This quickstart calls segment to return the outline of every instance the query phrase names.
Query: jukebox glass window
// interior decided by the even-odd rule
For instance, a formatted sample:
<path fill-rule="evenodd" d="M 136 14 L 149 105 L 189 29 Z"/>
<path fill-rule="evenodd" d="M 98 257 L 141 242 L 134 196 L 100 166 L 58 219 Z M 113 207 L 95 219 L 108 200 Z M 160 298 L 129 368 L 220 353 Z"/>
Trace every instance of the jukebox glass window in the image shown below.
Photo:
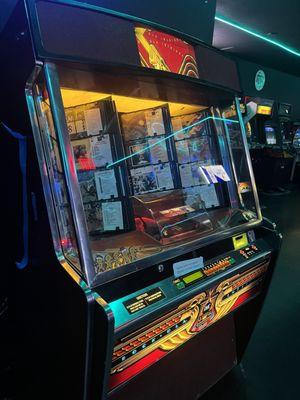
<path fill-rule="evenodd" d="M 57 221 L 50 221 L 58 225 L 59 238 L 55 238 L 55 249 L 60 259 L 62 255 L 80 271 L 80 265 L 74 225 L 68 195 L 62 163 L 57 136 L 55 130 L 47 92 L 43 83 L 35 87 L 35 102 L 43 147 L 44 151 L 51 191 L 47 194 L 54 202 Z"/>
<path fill-rule="evenodd" d="M 187 82 L 168 77 L 158 80 L 154 76 L 118 70 L 106 70 L 90 71 L 86 68 L 76 69 L 59 66 L 58 72 L 67 130 L 66 135 L 73 152 L 73 159 L 68 160 L 76 172 L 95 271 L 97 274 L 121 267 L 149 256 L 162 254 L 175 248 L 186 251 L 188 245 L 205 237 L 260 219 L 252 189 L 248 161 L 241 156 L 245 151 L 238 114 L 225 114 L 234 101 L 232 94 L 216 88 L 204 87 L 191 80 Z M 241 186 L 243 182 L 249 183 L 247 203 L 242 195 Z"/>

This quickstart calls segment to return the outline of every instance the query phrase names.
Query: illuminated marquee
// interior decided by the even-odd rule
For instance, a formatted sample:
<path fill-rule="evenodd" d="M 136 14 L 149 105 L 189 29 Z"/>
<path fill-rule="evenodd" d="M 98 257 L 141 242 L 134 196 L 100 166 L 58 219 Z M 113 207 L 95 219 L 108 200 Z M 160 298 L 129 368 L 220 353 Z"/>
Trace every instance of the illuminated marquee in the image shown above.
<path fill-rule="evenodd" d="M 139 54 L 142 66 L 159 70 L 167 71 L 195 78 L 199 78 L 194 49 L 193 46 L 184 41 L 169 34 L 147 28 L 140 27 L 136 27 L 135 32 Z"/>

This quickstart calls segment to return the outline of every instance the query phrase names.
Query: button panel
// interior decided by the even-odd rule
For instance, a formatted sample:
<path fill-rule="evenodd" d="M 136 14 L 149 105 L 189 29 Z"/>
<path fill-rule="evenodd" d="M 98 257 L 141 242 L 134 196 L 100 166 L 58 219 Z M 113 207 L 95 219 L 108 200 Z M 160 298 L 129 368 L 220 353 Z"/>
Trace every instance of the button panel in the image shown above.
<path fill-rule="evenodd" d="M 173 283 L 179 290 L 183 289 L 188 286 L 197 282 L 201 279 L 206 278 L 204 277 L 209 277 L 223 270 L 232 266 L 237 261 L 230 255 L 229 255 L 222 258 L 212 262 L 205 264 L 205 266 L 200 269 L 192 274 L 185 275 L 181 277 L 174 280 Z M 257 254 L 260 250 L 255 244 L 251 244 L 251 245 L 244 247 L 237 252 L 244 258 L 248 259 L 252 257 Z M 195 277 L 198 279 L 192 279 L 194 274 L 196 276 L 198 272 L 199 277 Z"/>
<path fill-rule="evenodd" d="M 116 348 L 113 354 L 113 358 L 112 367 L 126 360 L 137 353 L 159 340 L 186 324 L 190 319 L 190 317 L 184 318 L 182 312 L 165 321 L 160 324 L 155 326 L 142 334 L 131 341 L 128 341 L 122 345 L 122 344 Z"/>
<path fill-rule="evenodd" d="M 227 256 L 214 262 L 208 264 L 204 266 L 205 267 L 201 270 L 205 273 L 206 276 L 210 276 L 221 270 L 225 269 L 225 268 L 229 267 L 235 263 L 235 259 L 234 258 L 230 256 Z"/>
<path fill-rule="evenodd" d="M 185 275 L 181 277 L 174 280 L 173 283 L 179 290 L 183 289 L 188 286 L 195 283 L 204 278 L 212 275 L 231 266 L 235 263 L 235 259 L 229 255 L 211 263 L 206 264 L 203 268 L 191 274 Z"/>
<path fill-rule="evenodd" d="M 260 251 L 256 245 L 252 244 L 252 245 L 246 247 L 240 250 L 239 253 L 246 259 L 248 259 L 255 255 Z"/>

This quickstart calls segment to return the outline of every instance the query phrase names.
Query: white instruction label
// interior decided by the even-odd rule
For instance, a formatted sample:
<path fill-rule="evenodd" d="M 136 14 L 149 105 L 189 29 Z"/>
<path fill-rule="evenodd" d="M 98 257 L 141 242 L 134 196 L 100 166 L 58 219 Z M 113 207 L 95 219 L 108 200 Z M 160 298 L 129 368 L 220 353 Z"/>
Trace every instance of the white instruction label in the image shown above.
<path fill-rule="evenodd" d="M 206 173 L 209 180 L 209 183 L 218 183 L 218 179 L 219 180 L 227 182 L 230 181 L 230 178 L 222 165 L 213 165 L 211 166 L 203 166 L 201 167 Z"/>
<path fill-rule="evenodd" d="M 203 257 L 197 257 L 199 258 L 195 258 L 174 263 L 173 266 L 174 276 L 177 278 L 181 276 L 185 275 L 195 270 L 198 270 L 204 266 Z"/>

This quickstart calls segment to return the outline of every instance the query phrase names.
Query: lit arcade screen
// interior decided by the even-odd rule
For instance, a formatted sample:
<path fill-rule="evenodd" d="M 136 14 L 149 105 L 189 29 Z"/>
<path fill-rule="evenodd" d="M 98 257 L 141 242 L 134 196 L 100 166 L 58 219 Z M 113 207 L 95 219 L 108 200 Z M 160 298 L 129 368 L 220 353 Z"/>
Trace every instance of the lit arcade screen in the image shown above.
<path fill-rule="evenodd" d="M 257 110 L 257 114 L 262 115 L 271 115 L 272 113 L 272 106 L 266 105 L 258 105 Z"/>
<path fill-rule="evenodd" d="M 265 126 L 266 142 L 269 145 L 275 145 L 276 143 L 276 134 L 274 128 L 271 126 Z"/>

